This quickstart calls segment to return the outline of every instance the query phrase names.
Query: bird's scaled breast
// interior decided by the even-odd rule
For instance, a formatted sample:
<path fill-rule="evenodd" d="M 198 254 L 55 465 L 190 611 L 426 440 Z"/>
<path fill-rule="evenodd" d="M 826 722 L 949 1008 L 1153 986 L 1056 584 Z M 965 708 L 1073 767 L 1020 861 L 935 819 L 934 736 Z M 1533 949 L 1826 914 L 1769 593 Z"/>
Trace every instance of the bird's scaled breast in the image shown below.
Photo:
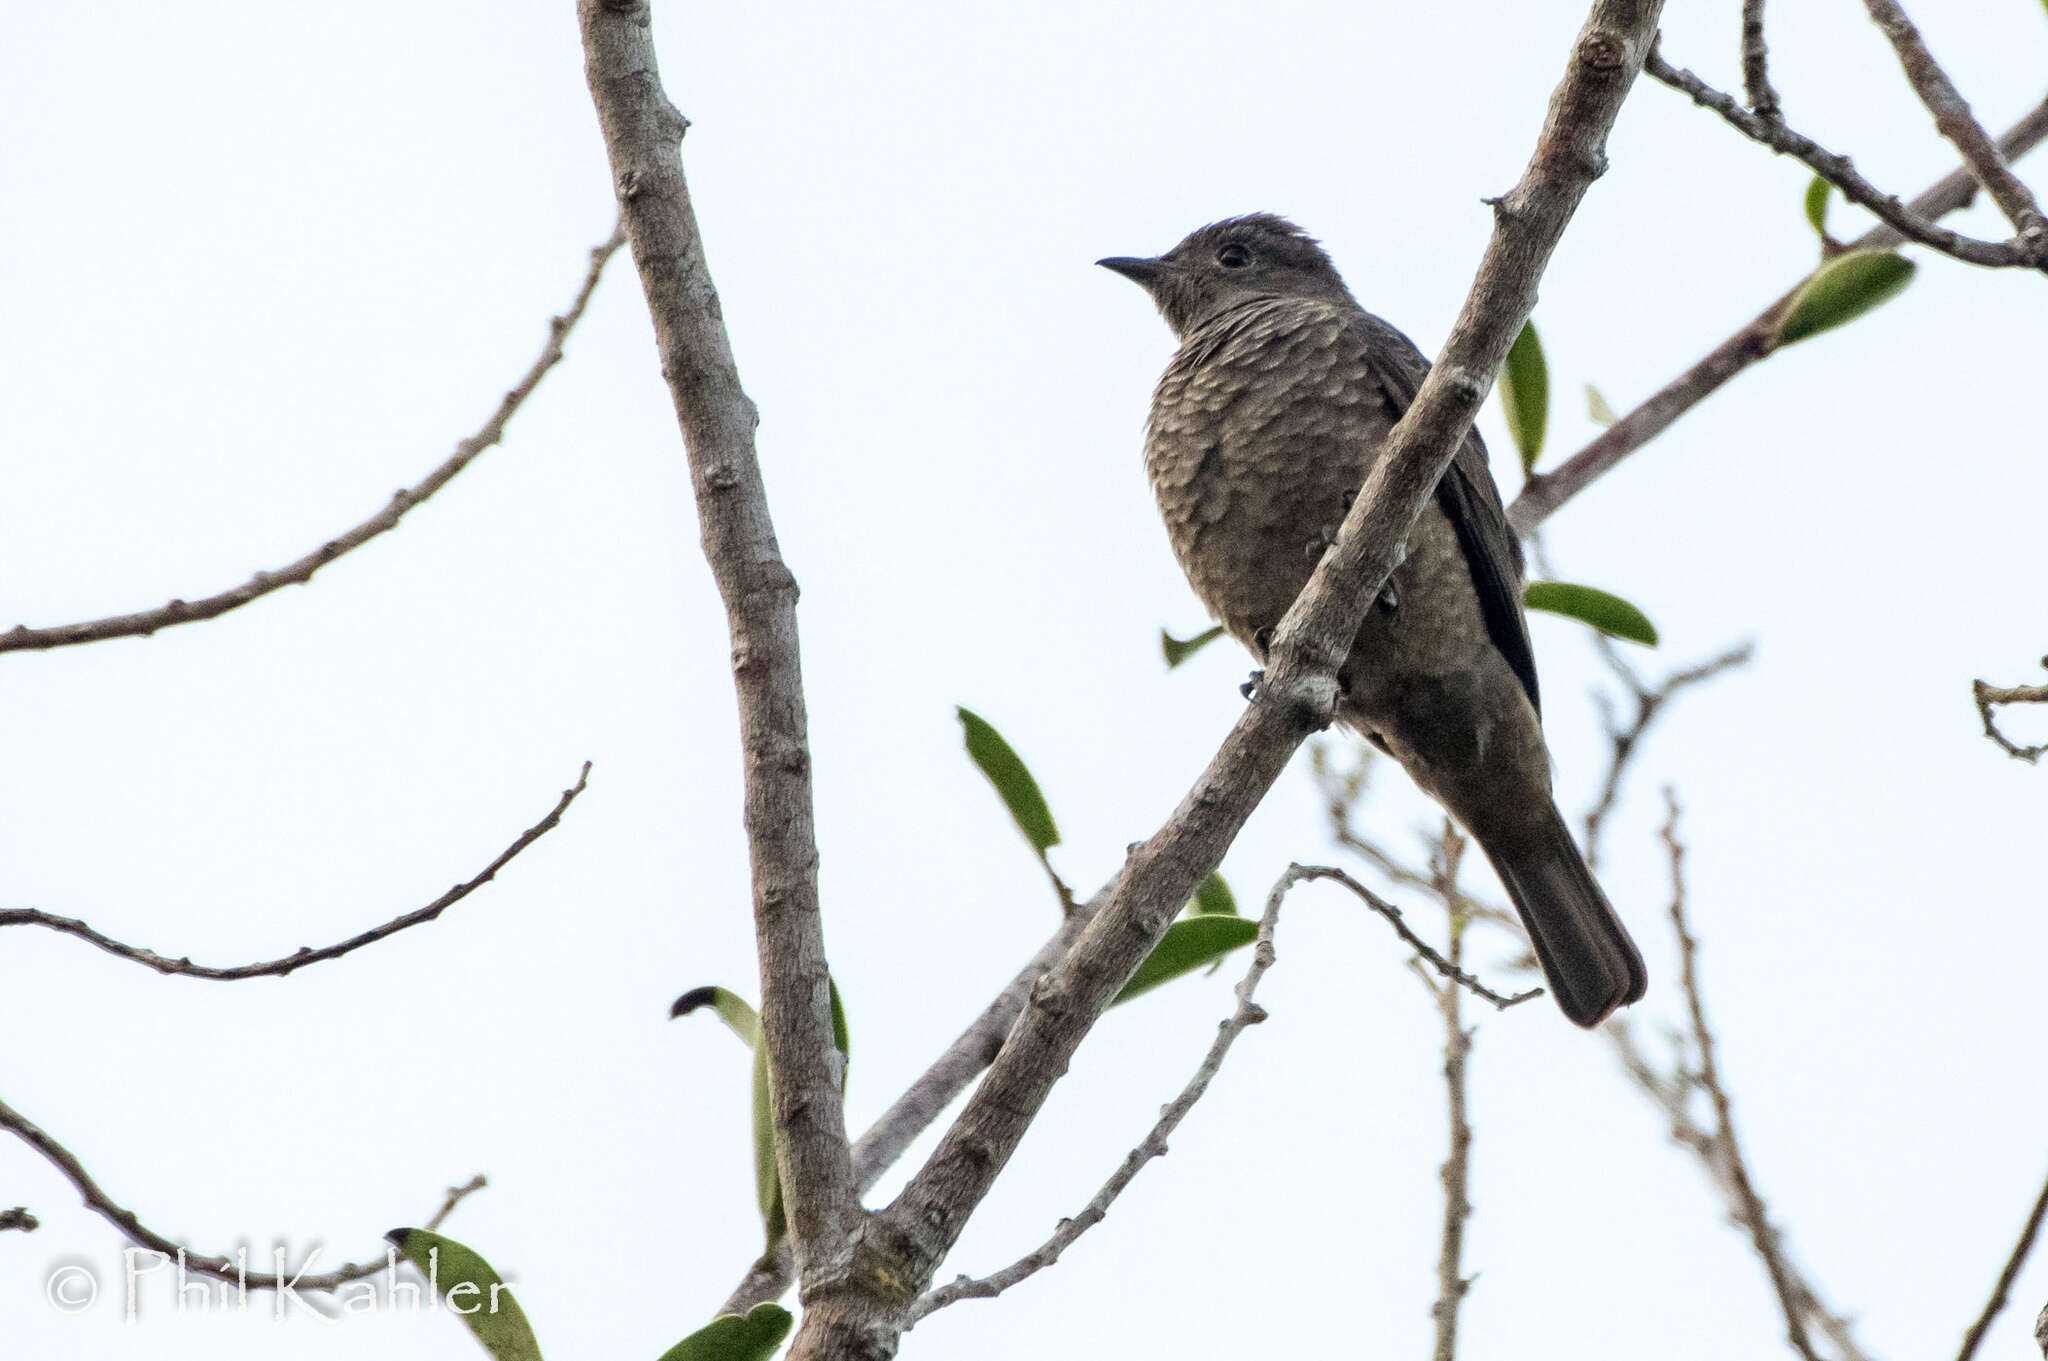
<path fill-rule="evenodd" d="M 1198 596 L 1241 639 L 1275 623 L 1302 588 L 1345 514 L 1347 497 L 1361 485 L 1392 420 L 1355 334 L 1339 310 L 1313 300 L 1286 300 L 1242 310 L 1189 334 L 1156 390 L 1147 442 L 1148 471 L 1175 553 Z"/>

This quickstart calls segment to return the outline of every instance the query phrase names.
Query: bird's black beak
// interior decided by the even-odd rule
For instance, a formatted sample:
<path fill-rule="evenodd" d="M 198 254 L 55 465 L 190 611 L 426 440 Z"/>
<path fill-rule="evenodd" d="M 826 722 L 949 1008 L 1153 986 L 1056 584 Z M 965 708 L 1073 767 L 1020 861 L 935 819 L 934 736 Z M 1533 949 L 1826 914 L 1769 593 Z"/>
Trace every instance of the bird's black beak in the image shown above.
<path fill-rule="evenodd" d="M 1096 261 L 1097 265 L 1110 270 L 1132 281 L 1149 290 L 1170 267 L 1165 261 L 1159 258 L 1109 257 Z"/>

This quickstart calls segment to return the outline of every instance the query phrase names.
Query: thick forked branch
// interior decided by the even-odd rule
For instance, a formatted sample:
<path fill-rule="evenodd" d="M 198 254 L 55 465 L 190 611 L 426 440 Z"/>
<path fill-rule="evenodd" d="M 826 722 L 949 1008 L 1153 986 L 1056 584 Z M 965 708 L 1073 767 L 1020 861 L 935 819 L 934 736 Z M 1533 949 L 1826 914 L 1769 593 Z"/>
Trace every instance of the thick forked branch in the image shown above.
<path fill-rule="evenodd" d="M 1527 535 L 1559 508 L 1743 370 L 1770 354 L 1777 323 L 1797 292 L 1797 284 L 1685 372 L 1678 376 L 1549 473 L 1531 476 L 1509 508 L 1509 520 L 1518 534 Z M 1912 215 L 1931 222 L 1970 205 L 1980 188 L 1966 166 L 1953 171 L 1907 204 Z M 2006 161 L 2015 160 L 2048 137 L 2048 98 L 2043 99 L 2000 137 L 1998 145 Z M 1882 223 L 1848 244 L 1845 250 L 1882 249 L 1900 245 L 1906 239 L 1892 226 Z"/>
<path fill-rule="evenodd" d="M 836 1275 L 859 1212 L 840 1096 L 841 1064 L 832 1037 L 828 976 L 817 887 L 810 760 L 795 613 L 797 584 L 780 556 L 754 445 L 756 409 L 742 391 L 685 180 L 678 144 L 687 124 L 660 88 L 648 6 L 640 0 L 578 0 L 588 82 L 690 465 L 705 550 L 728 614 L 744 756 L 744 821 L 749 845 L 762 980 L 762 1025 L 768 1048 L 781 1180 L 797 1259 L 807 1279 Z"/>
<path fill-rule="evenodd" d="M 1084 1035 L 1224 850 L 1309 731 L 1326 723 L 1335 698 L 1335 671 L 1363 612 L 1398 559 L 1407 532 L 1445 467 L 1530 308 L 1543 268 L 1588 185 L 1605 167 L 1604 140 L 1650 44 L 1661 5 L 1655 0 L 1599 0 L 1580 34 L 1528 171 L 1497 207 L 1494 235 L 1450 340 L 1348 515 L 1338 539 L 1277 631 L 1266 681 L 1218 755 L 1160 833 L 1134 849 L 1110 904 L 1082 935 L 1070 955 L 1041 983 L 991 1071 L 931 1158 L 862 1238 L 864 1288 L 811 1299 L 792 1356 L 892 1355 L 905 1314 L 1014 1150 Z"/>
<path fill-rule="evenodd" d="M 149 636 L 164 628 L 216 618 L 283 587 L 309 582 L 321 568 L 398 526 L 405 514 L 432 496 L 484 452 L 502 441 L 508 424 L 552 368 L 562 361 L 567 337 L 581 319 L 611 257 L 625 241 L 620 228 L 591 252 L 588 270 L 577 295 L 565 312 L 550 319 L 548 340 L 541 353 L 475 434 L 460 442 L 453 453 L 412 487 L 400 490 L 376 514 L 291 563 L 272 571 L 260 571 L 239 587 L 197 600 L 173 600 L 155 609 L 72 624 L 35 628 L 21 625 L 0 634 L 0 653 L 52 649 L 121 637 Z"/>

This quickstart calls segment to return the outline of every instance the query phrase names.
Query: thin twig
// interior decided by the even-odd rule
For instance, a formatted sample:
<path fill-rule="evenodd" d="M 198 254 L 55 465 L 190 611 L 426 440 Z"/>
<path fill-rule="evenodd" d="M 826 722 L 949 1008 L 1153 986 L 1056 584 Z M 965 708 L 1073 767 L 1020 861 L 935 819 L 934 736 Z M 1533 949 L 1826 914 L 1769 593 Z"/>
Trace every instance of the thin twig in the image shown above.
<path fill-rule="evenodd" d="M 24 1206 L 17 1206 L 0 1212 L 0 1231 L 11 1230 L 32 1232 L 39 1228 L 39 1220 Z"/>
<path fill-rule="evenodd" d="M 1981 718 L 1985 735 L 2009 755 L 2032 764 L 2048 751 L 2048 743 L 2020 747 L 2008 739 L 1999 728 L 1994 711 L 1995 707 L 2008 704 L 2048 704 L 2048 686 L 1995 687 L 1978 678 L 1973 683 L 1973 697 Z M 2048 668 L 2048 657 L 2043 657 L 2042 665 Z"/>
<path fill-rule="evenodd" d="M 909 1325 L 962 1299 L 992 1298 L 1055 1262 L 1074 1241 L 1105 1218 L 1109 1209 L 1147 1163 L 1168 1153 L 1168 1139 L 1209 1087 L 1239 1035 L 1250 1026 L 1267 1020 L 1267 1011 L 1253 1000 L 1258 986 L 1275 961 L 1273 938 L 1282 902 L 1296 884 L 1318 876 L 1310 868 L 1292 863 L 1271 888 L 1256 936 L 1251 966 L 1236 988 L 1237 1005 L 1232 1015 L 1220 1023 L 1218 1034 L 1198 1068 L 1178 1096 L 1163 1108 L 1154 1126 L 1078 1214 L 1061 1220 L 1051 1237 L 1031 1253 L 982 1279 L 963 1276 L 922 1296 L 909 1308 Z"/>
<path fill-rule="evenodd" d="M 1983 1310 L 1967 1331 L 1956 1361 L 1971 1361 L 1983 1338 L 1998 1315 L 2007 1304 L 2010 1289 L 2031 1252 L 2044 1218 L 2048 1213 L 2048 1182 L 2044 1184 L 2032 1207 L 2018 1240 L 2004 1265 Z M 2044 1351 L 2048 1351 L 2048 1344 L 2044 1344 Z"/>
<path fill-rule="evenodd" d="M 1469 1198 L 1470 1152 L 1473 1136 L 1467 1109 L 1468 1069 L 1473 1033 L 1462 1024 L 1462 991 L 1456 987 L 1431 985 L 1445 1026 L 1444 1076 L 1447 1094 L 1448 1154 L 1440 1169 L 1444 1200 L 1438 1268 L 1438 1298 L 1431 1311 L 1435 1326 L 1434 1361 L 1455 1361 L 1460 1308 L 1472 1282 L 1461 1273 L 1465 1227 L 1473 1211 Z M 1465 842 L 1452 820 L 1445 818 L 1433 867 L 1449 930 L 1449 964 L 1454 968 L 1460 966 L 1467 919 L 1458 911 L 1457 879 Z"/>
<path fill-rule="evenodd" d="M 2018 232 L 2037 247 L 2048 247 L 2048 224 L 2030 190 L 2014 175 L 2005 157 L 1974 116 L 1966 102 L 1926 46 L 1924 39 L 1896 0 L 1864 0 L 1872 19 L 1893 45 L 1910 84 L 1932 116 L 1940 133 L 1954 146 L 1969 169 Z"/>
<path fill-rule="evenodd" d="M 1697 967 L 1697 941 L 1688 928 L 1685 904 L 1684 847 L 1677 834 L 1681 810 L 1674 792 L 1666 786 L 1667 819 L 1660 834 L 1669 854 L 1672 895 L 1670 913 L 1681 952 L 1681 983 L 1686 1000 L 1697 1065 L 1691 1080 L 1708 1095 L 1715 1115 L 1715 1141 L 1726 1168 L 1738 1219 L 1747 1229 L 1779 1300 L 1790 1344 L 1807 1361 L 1819 1361 L 1806 1330 L 1803 1304 L 1784 1259 L 1778 1231 L 1770 1224 L 1767 1210 L 1750 1176 L 1733 1124 L 1732 1101 L 1719 1073 L 1714 1036 L 1705 1017 Z"/>
<path fill-rule="evenodd" d="M 1399 908 L 1388 902 L 1341 868 L 1325 866 L 1294 866 L 1304 880 L 1328 880 L 1340 884 L 1389 922 L 1400 938 L 1442 977 L 1490 1003 L 1500 1011 L 1545 994 L 1541 987 L 1505 996 L 1491 989 L 1435 949 L 1408 927 Z"/>
<path fill-rule="evenodd" d="M 387 1269 L 389 1256 L 371 1262 L 351 1263 L 321 1275 L 281 1274 L 246 1271 L 246 1256 L 201 1255 L 145 1225 L 134 1212 L 112 1200 L 69 1149 L 6 1103 L 0 1100 L 0 1129 L 10 1130 L 49 1161 L 80 1192 L 85 1206 L 112 1224 L 129 1242 L 179 1262 L 182 1271 L 265 1291 L 285 1287 L 295 1291 L 327 1292 Z M 434 1221 L 437 1226 L 469 1192 L 483 1183 L 480 1176 L 468 1187 L 451 1189 L 448 1199 Z"/>
<path fill-rule="evenodd" d="M 2040 268 L 2048 262 L 2039 242 L 2023 235 L 2006 242 L 1988 242 L 1943 228 L 1864 179 L 1855 169 L 1849 157 L 1831 152 L 1777 119 L 1745 110 L 1733 97 L 1706 84 L 1690 70 L 1673 67 L 1654 51 L 1645 66 L 1645 73 L 1690 97 L 1695 103 L 1714 112 L 1750 139 L 1799 161 L 1840 190 L 1846 198 L 1870 211 L 1905 238 L 1965 262 L 1986 267 Z"/>
<path fill-rule="evenodd" d="M 1626 414 L 1552 471 L 1530 477 L 1509 508 L 1510 523 L 1523 536 L 1738 374 L 1770 354 L 1778 322 L 1798 290 L 1797 284 L 1692 366 Z M 1968 168 L 1958 168 L 1913 199 L 1907 206 L 1918 218 L 1933 221 L 1970 205 L 1980 190 Z M 2007 160 L 2016 160 L 2048 137 L 2048 98 L 2044 99 L 2006 131 L 1998 144 Z M 1907 239 L 1888 223 L 1881 223 L 1844 246 L 1844 250 L 1884 249 Z"/>
<path fill-rule="evenodd" d="M 260 571 L 239 587 L 194 601 L 174 600 L 156 609 L 73 624 L 36 628 L 21 625 L 0 634 L 0 653 L 49 649 L 131 636 L 149 636 L 164 628 L 215 618 L 288 585 L 308 583 L 321 568 L 396 527 L 409 511 L 431 497 L 480 455 L 503 439 L 507 425 L 553 367 L 563 360 L 566 339 L 583 315 L 607 264 L 626 239 L 621 227 L 591 252 L 587 275 L 568 310 L 550 319 L 548 339 L 539 357 L 501 400 L 495 411 L 475 434 L 460 442 L 451 456 L 411 487 L 398 491 L 379 512 L 293 562 L 273 571 Z"/>
<path fill-rule="evenodd" d="M 1764 0 L 1744 0 L 1741 36 L 1745 90 L 1749 105 L 1762 118 L 1776 120 L 1780 113 L 1780 99 L 1767 77 L 1768 53 L 1765 36 L 1764 13 Z"/>
<path fill-rule="evenodd" d="M 438 1230 L 465 1199 L 488 1186 L 485 1174 L 478 1173 L 469 1181 L 459 1186 L 449 1188 L 442 1205 L 423 1227 L 430 1232 Z"/>
<path fill-rule="evenodd" d="M 1613 749 L 1600 792 L 1584 817 L 1584 849 L 1588 865 L 1599 868 L 1602 831 L 1617 799 L 1627 769 L 1640 744 L 1671 700 L 1686 690 L 1702 684 L 1724 672 L 1747 664 L 1753 655 L 1753 643 L 1744 642 L 1704 662 L 1672 672 L 1654 687 L 1647 686 L 1604 634 L 1594 634 L 1594 643 L 1612 672 L 1620 680 L 1635 705 L 1635 714 L 1626 726 L 1617 723 L 1603 696 L 1600 700 L 1603 726 Z"/>
<path fill-rule="evenodd" d="M 472 879 L 454 887 L 430 903 L 338 943 L 315 949 L 306 946 L 281 959 L 234 966 L 197 965 L 188 957 L 175 959 L 110 938 L 85 922 L 34 909 L 0 909 L 0 926 L 37 925 L 74 936 L 118 957 L 142 964 L 160 973 L 218 981 L 235 981 L 264 976 L 284 976 L 308 965 L 333 959 L 437 918 L 446 909 L 494 879 L 503 868 L 531 844 L 556 827 L 564 813 L 585 788 L 592 765 L 586 761 L 575 785 L 563 792 L 550 814 L 528 829 Z"/>

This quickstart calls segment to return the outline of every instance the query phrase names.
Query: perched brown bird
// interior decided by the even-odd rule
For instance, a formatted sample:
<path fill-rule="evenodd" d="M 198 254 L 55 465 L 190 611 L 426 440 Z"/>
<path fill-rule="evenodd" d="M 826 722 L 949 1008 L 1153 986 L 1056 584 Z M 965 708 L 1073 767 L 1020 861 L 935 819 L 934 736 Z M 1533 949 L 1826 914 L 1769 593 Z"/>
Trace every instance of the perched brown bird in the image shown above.
<path fill-rule="evenodd" d="M 1145 461 L 1176 554 L 1195 592 L 1232 634 L 1262 658 L 1275 628 L 1304 585 L 1431 366 L 1407 337 L 1357 304 L 1319 244 L 1285 219 L 1261 213 L 1202 227 L 1160 258 L 1108 258 L 1098 263 L 1144 286 L 1181 342 L 1154 395 Z M 1411 533 L 1406 556 L 1369 613 L 1340 672 L 1339 718 L 1396 759 L 1483 847 L 1521 915 L 1551 988 L 1566 1017 L 1585 1027 L 1643 996 L 1647 979 L 1640 955 L 1587 868 L 1552 798 L 1533 657 L 1522 609 L 1522 560 L 1476 431 L 1471 432 Z"/>

